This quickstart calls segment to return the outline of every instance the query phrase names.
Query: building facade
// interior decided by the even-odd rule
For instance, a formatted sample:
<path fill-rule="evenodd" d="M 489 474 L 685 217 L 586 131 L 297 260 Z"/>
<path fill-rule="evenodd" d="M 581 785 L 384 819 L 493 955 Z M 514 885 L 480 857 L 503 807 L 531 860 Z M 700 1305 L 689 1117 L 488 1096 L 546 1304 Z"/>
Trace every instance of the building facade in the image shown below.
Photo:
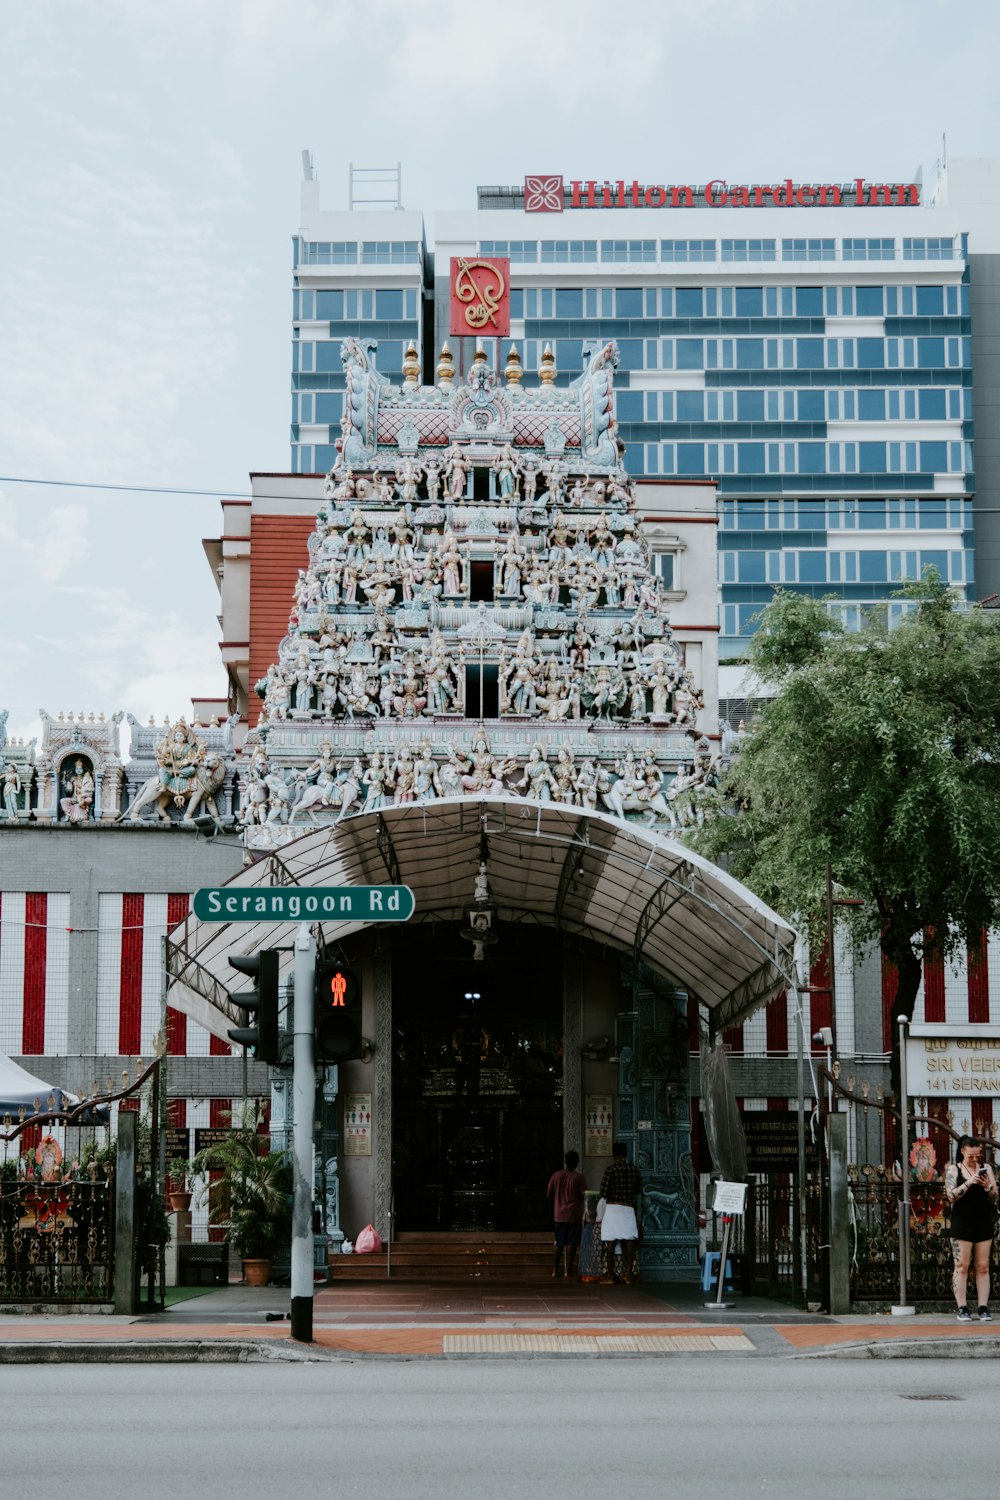
<path fill-rule="evenodd" d="M 675 190 L 623 185 L 482 190 L 478 210 L 437 216 L 433 258 L 419 213 L 323 213 L 310 175 L 296 247 L 293 473 L 254 475 L 251 500 L 222 502 L 222 533 L 203 544 L 220 588 L 226 692 L 212 722 L 130 726 L 129 752 L 119 744 L 123 715 L 44 718 L 41 746 L 9 744 L 0 716 L 0 1045 L 54 1083 L 83 1093 L 149 1052 L 166 1025 L 169 1113 L 175 1131 L 219 1127 L 242 1090 L 271 1091 L 275 1128 L 288 1130 L 284 1078 L 244 1069 L 227 1042 L 226 957 L 248 940 L 232 932 L 210 953 L 187 912 L 196 887 L 336 869 L 372 884 L 414 867 L 424 916 L 406 932 L 344 931 L 342 950 L 362 975 L 368 1050 L 327 1087 L 321 1158 L 330 1225 L 386 1227 L 394 1197 L 405 1228 L 529 1227 L 544 1213 L 539 1178 L 573 1145 L 595 1187 L 612 1128 L 625 1139 L 645 1172 L 649 1274 L 695 1275 L 700 1172 L 697 1034 L 729 956 L 717 946 L 705 971 L 686 970 L 713 872 L 681 867 L 671 834 L 712 811 L 715 778 L 740 737 L 720 722 L 719 660 L 738 655 L 774 583 L 836 595 L 847 621 L 929 563 L 973 598 L 972 418 L 990 433 L 995 399 L 971 380 L 997 353 L 989 213 L 962 229 L 967 180 L 955 169 L 925 209 L 913 185 L 796 188 L 721 202 L 719 188 Z M 794 1100 L 799 999 L 769 968 L 761 990 L 718 990 L 736 1090 L 746 1113 L 783 1111 Z M 806 1038 L 835 1018 L 842 1063 L 873 1089 L 886 1085 L 892 976 L 838 951 L 835 1010 L 815 964 L 801 1022 Z M 927 967 L 916 1019 L 985 1022 L 1000 1015 L 1000 956 L 986 935 L 963 964 Z M 449 334 L 450 261 L 494 259 L 511 262 L 510 333 L 493 341 Z M 950 1101 L 959 1125 L 990 1125 L 991 1098 Z M 367 1150 L 342 1151 L 349 1110 L 367 1109 Z M 214 977 L 206 992 L 186 986 L 184 957 L 199 953 Z"/>
<path fill-rule="evenodd" d="M 692 186 L 567 182 L 558 177 L 530 177 L 519 188 L 480 188 L 477 209 L 435 213 L 432 252 L 421 215 L 319 213 L 317 182 L 305 184 L 296 289 L 315 280 L 315 266 L 302 279 L 302 256 L 337 253 L 351 265 L 323 266 L 324 307 L 352 309 L 351 333 L 379 338 L 376 298 L 392 268 L 364 269 L 365 257 L 413 254 L 410 307 L 423 270 L 421 359 L 447 336 L 448 272 L 452 257 L 507 257 L 512 285 L 510 338 L 498 344 L 502 364 L 513 341 L 527 368 L 536 368 L 546 345 L 554 351 L 557 384 L 577 377 L 583 341 L 615 339 L 622 354 L 618 411 L 630 472 L 637 477 L 711 478 L 717 485 L 720 510 L 719 601 L 720 657 L 740 658 L 759 612 L 777 584 L 837 600 L 834 608 L 851 627 L 865 606 L 900 611 L 896 590 L 931 564 L 969 600 L 1000 589 L 989 506 L 984 505 L 983 580 L 975 579 L 973 425 L 990 456 L 1000 440 L 992 374 L 998 351 L 996 297 L 1000 212 L 991 164 L 952 162 L 929 193 L 919 182 Z M 294 364 L 326 362 L 325 430 L 293 428 L 293 471 L 323 470 L 335 440 L 343 382 L 332 347 L 344 324 L 294 323 Z M 473 354 L 468 338 L 454 348 L 460 374 Z M 386 368 L 394 368 L 402 331 L 393 331 Z M 378 220 L 409 238 L 376 239 Z"/>

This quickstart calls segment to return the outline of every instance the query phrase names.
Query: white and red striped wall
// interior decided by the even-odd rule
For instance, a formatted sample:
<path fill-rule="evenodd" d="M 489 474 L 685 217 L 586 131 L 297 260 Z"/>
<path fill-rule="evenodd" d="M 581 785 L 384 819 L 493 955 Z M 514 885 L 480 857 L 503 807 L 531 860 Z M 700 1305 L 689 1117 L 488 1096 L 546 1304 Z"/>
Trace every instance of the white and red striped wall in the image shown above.
<path fill-rule="evenodd" d="M 44 893 L 0 892 L 0 1052 L 9 1055 L 64 1055 L 68 1045 L 70 898 L 67 892 Z"/>

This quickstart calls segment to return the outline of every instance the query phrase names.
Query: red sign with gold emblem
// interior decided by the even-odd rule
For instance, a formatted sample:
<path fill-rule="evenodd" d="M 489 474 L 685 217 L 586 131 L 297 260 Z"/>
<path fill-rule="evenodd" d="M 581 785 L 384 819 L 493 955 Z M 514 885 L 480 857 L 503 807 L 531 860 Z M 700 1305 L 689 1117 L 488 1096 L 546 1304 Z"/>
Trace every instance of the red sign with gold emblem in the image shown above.
<path fill-rule="evenodd" d="M 508 258 L 478 258 L 452 257 L 450 264 L 450 332 L 452 336 L 504 337 L 510 334 L 510 262 Z"/>

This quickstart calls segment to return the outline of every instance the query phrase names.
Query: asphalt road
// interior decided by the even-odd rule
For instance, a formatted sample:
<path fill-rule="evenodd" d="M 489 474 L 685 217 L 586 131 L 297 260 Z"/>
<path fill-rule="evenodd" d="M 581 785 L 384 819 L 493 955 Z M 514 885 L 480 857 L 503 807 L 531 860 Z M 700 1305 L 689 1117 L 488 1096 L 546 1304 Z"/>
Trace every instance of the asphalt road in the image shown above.
<path fill-rule="evenodd" d="M 994 1438 L 1000 1373 L 991 1361 L 790 1361 L 674 1355 L 654 1358 L 549 1360 L 237 1365 L 26 1366 L 0 1368 L 0 1500 L 45 1493 L 90 1500 L 153 1500 L 209 1494 L 216 1500 L 288 1500 L 292 1495 L 400 1500 L 510 1500 L 518 1497 L 618 1500 L 695 1496 L 813 1500 L 875 1497 L 879 1500 L 995 1499 L 1000 1491 L 1000 1467 Z"/>

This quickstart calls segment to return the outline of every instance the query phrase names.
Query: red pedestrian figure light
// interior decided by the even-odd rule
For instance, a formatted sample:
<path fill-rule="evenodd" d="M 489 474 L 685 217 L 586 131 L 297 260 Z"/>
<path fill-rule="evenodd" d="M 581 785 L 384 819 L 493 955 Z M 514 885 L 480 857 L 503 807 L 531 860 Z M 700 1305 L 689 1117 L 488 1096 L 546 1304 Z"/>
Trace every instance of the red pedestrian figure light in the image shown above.
<path fill-rule="evenodd" d="M 332 1005 L 335 1007 L 344 1007 L 347 987 L 347 979 L 342 971 L 336 972 L 331 981 L 331 991 L 333 996 Z"/>

